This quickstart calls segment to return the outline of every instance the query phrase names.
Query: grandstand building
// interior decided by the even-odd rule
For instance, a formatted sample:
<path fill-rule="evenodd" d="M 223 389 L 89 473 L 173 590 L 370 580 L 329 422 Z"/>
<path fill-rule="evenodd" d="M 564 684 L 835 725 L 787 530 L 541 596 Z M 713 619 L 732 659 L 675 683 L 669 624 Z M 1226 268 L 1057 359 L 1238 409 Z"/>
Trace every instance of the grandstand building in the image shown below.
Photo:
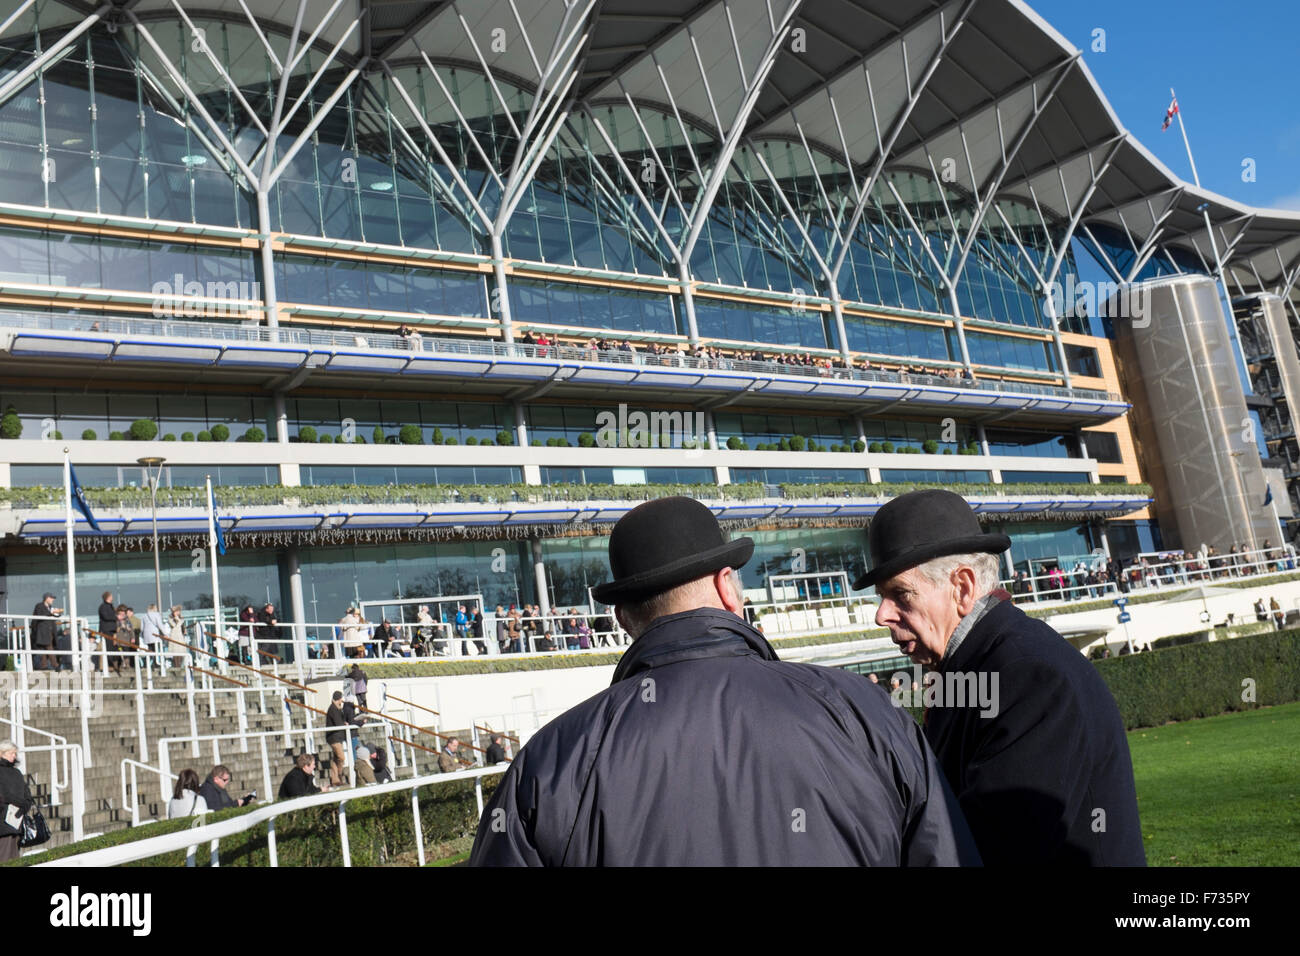
<path fill-rule="evenodd" d="M 1121 125 L 1075 48 L 1018 0 L 302 0 L 12 0 L 0 14 L 0 408 L 7 410 L 0 447 L 0 601 L 22 613 L 47 589 L 66 592 L 62 466 L 66 446 L 103 532 L 77 522 L 77 589 L 149 600 L 154 564 L 142 457 L 164 456 L 158 514 L 165 603 L 210 608 L 204 476 L 212 475 L 228 550 L 221 563 L 223 606 L 276 603 L 283 621 L 334 621 L 355 600 L 481 594 L 487 605 L 583 606 L 606 572 L 604 533 L 635 502 L 685 487 L 759 542 L 746 584 L 793 572 L 864 569 L 863 525 L 891 492 L 917 482 L 957 486 L 1012 543 L 1007 573 L 1169 548 L 1277 545 L 1282 533 L 1264 498 L 1269 475 L 1283 520 L 1297 499 L 1300 464 L 1291 412 L 1300 380 L 1295 338 L 1300 216 L 1244 207 L 1179 180 Z"/>

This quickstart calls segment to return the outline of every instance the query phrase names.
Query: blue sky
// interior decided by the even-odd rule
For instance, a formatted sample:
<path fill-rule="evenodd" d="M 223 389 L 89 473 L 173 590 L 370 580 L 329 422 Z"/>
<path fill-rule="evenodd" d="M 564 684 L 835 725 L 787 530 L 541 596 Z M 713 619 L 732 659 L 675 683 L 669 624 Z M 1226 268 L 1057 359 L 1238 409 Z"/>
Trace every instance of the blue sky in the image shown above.
<path fill-rule="evenodd" d="M 1036 11 L 1078 49 L 1124 126 L 1178 176 L 1193 181 L 1177 121 L 1163 134 L 1160 129 L 1172 86 L 1176 92 L 1203 187 L 1248 205 L 1300 209 L 1300 106 L 1296 98 L 1300 2 L 1296 0 L 1091 0 L 1027 0 Z M 1243 182 L 1243 159 L 1254 158 L 1256 182 Z M 1094 29 L 1104 29 L 1105 52 L 1093 51 Z"/>

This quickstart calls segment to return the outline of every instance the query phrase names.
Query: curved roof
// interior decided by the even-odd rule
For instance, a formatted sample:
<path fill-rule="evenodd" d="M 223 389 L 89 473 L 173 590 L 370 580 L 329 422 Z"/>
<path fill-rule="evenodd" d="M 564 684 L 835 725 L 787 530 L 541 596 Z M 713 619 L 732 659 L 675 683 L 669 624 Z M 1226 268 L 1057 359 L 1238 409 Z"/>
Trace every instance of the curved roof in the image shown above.
<path fill-rule="evenodd" d="M 559 89 L 569 103 L 631 102 L 671 107 L 684 121 L 712 130 L 717 138 L 786 139 L 836 159 L 863 181 L 876 166 L 933 169 L 974 197 L 986 215 L 988 198 L 1014 197 L 1066 221 L 1114 229 L 1142 253 L 1158 244 L 1177 246 L 1213 266 L 1214 257 L 1204 215 L 1208 212 L 1214 240 L 1243 289 L 1289 290 L 1300 273 L 1300 213 L 1250 207 L 1186 183 L 1167 168 L 1121 123 L 1076 49 L 1022 0 L 454 0 L 302 0 L 301 34 L 325 55 L 338 45 L 337 64 L 370 69 L 429 61 L 507 76 L 518 85 Z M 301 0 L 184 0 L 184 13 L 194 20 L 256 21 L 269 47 L 285 56 Z M 61 30 L 54 11 L 62 11 L 68 27 L 98 10 L 111 20 L 173 21 L 179 18 L 176 0 L 59 0 L 43 4 L 40 28 Z M 548 56 L 564 53 L 548 70 Z"/>

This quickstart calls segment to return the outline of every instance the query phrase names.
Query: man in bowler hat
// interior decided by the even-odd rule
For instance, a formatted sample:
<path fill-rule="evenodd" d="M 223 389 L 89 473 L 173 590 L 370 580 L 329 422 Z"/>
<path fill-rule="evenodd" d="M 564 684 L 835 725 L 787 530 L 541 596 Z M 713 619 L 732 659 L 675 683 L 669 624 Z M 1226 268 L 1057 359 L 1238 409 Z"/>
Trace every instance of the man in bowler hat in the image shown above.
<path fill-rule="evenodd" d="M 924 490 L 901 495 L 881 507 L 866 534 L 873 568 L 854 583 L 856 591 L 874 585 L 880 598 L 876 619 L 909 658 L 930 668 L 925 734 L 957 795 L 986 864 L 1055 865 L 1145 865 L 1132 768 L 1122 720 L 1108 688 L 1092 664 L 1047 624 L 1023 614 L 1000 588 L 998 555 L 1011 545 L 1006 534 L 984 533 L 965 499 L 945 490 Z M 993 689 L 995 698 L 989 706 L 969 692 L 974 687 Z"/>
<path fill-rule="evenodd" d="M 671 497 L 643 503 L 624 516 L 612 531 L 608 549 L 613 580 L 595 589 L 633 639 L 607 689 L 549 723 L 520 751 L 481 817 L 471 865 L 954 865 L 978 863 L 967 827 L 915 721 L 893 705 L 880 687 L 845 671 L 781 662 L 763 636 L 745 622 L 738 570 L 753 554 L 751 538 L 728 541 L 711 510 L 693 498 Z"/>

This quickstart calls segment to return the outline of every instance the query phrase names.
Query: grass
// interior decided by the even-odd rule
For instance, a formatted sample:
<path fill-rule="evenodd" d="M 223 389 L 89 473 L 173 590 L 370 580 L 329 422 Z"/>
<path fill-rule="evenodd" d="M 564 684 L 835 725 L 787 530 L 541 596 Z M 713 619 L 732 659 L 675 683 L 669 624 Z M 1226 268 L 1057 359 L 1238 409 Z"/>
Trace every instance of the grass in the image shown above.
<path fill-rule="evenodd" d="M 1300 702 L 1135 730 L 1129 733 L 1147 861 L 1152 866 L 1300 866 Z"/>

